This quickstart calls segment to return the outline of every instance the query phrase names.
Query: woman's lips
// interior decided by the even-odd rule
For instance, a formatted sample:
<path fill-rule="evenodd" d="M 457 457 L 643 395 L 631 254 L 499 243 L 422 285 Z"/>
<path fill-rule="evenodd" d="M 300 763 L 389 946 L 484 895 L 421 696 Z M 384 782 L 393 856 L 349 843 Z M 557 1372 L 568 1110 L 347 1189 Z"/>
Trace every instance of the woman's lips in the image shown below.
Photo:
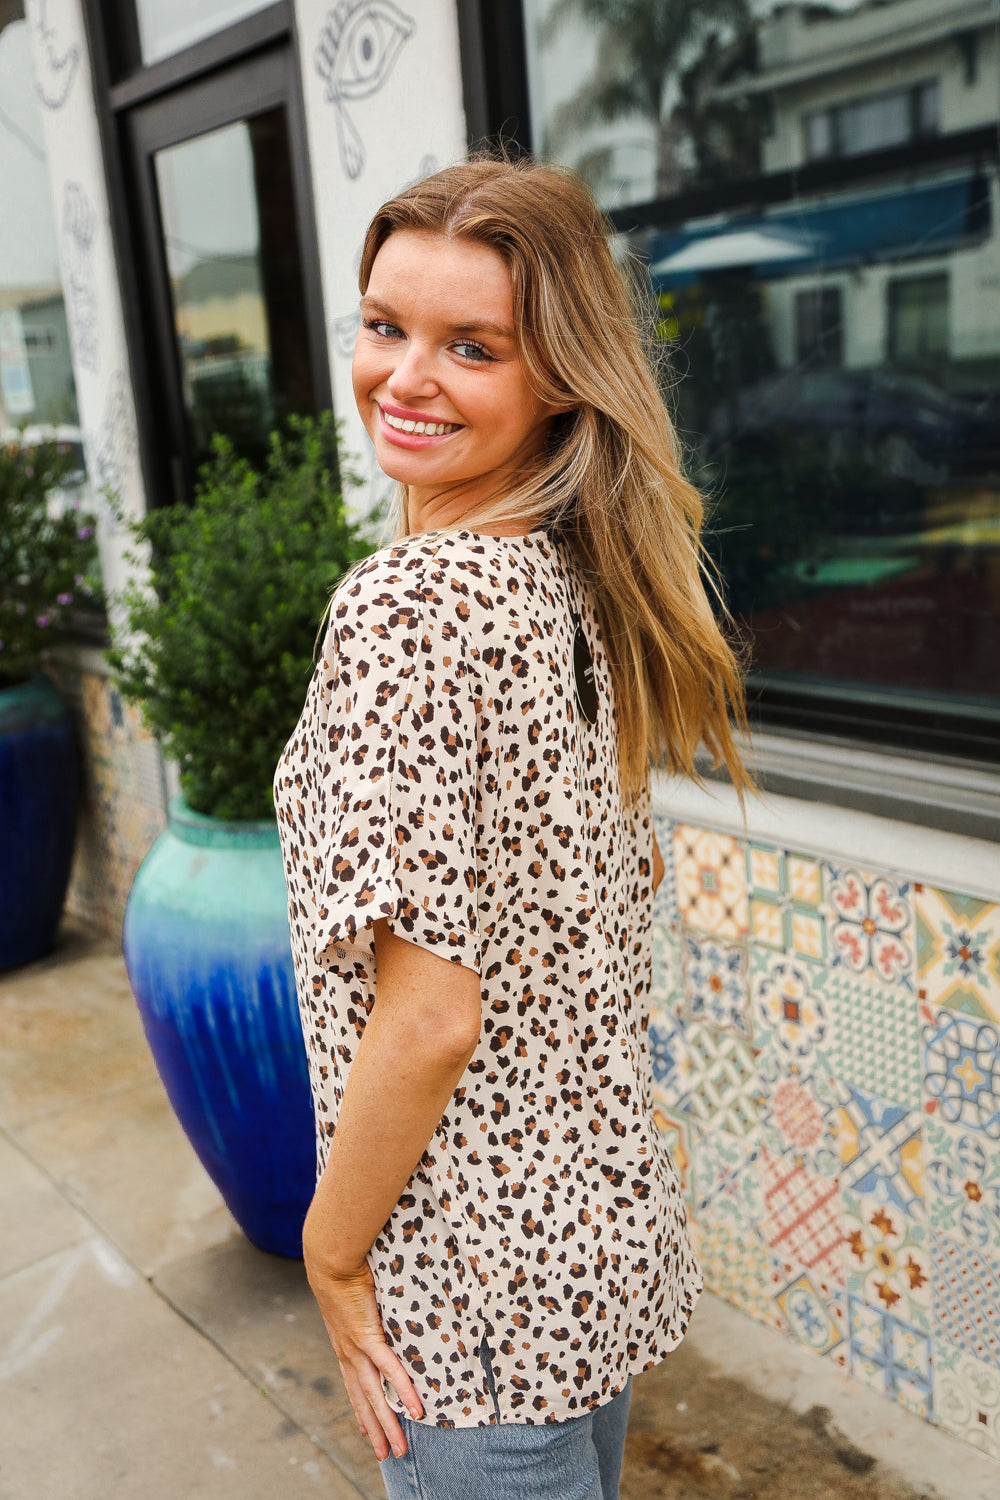
<path fill-rule="evenodd" d="M 379 413 L 379 426 L 381 434 L 392 444 L 409 449 L 427 448 L 444 442 L 462 430 L 461 424 L 446 423 L 428 416 L 413 413 L 401 408 L 390 410 L 377 403 Z M 423 431 L 414 430 L 418 425 L 424 427 Z M 435 429 L 429 432 L 425 429 L 429 426 Z"/>

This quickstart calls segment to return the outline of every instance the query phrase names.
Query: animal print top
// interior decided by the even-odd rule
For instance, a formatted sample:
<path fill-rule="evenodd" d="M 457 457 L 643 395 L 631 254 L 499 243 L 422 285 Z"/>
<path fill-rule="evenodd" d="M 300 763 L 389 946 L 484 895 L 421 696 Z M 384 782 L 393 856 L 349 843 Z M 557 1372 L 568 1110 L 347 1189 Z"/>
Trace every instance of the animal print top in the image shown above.
<path fill-rule="evenodd" d="M 375 553 L 336 592 L 323 652 L 301 718 L 276 772 L 275 795 L 286 872 L 294 963 L 315 1101 L 321 1171 L 354 1054 L 375 995 L 371 923 L 384 916 L 395 933 L 481 974 L 482 1028 L 479 1045 L 399 1203 L 369 1254 L 386 1337 L 409 1371 L 430 1423 L 446 1427 L 488 1425 L 496 1420 L 479 1350 L 485 1335 L 491 1349 L 500 1421 L 532 1424 L 566 1419 L 610 1401 L 632 1375 L 658 1362 L 681 1340 L 701 1283 L 689 1246 L 678 1179 L 653 1121 L 646 1027 L 651 964 L 652 840 L 648 795 L 630 812 L 620 798 L 611 683 L 592 597 L 567 546 L 540 533 L 501 539 L 464 531 L 420 534 Z M 577 711 L 573 673 L 574 609 L 580 613 L 594 655 L 600 705 L 594 725 Z"/>

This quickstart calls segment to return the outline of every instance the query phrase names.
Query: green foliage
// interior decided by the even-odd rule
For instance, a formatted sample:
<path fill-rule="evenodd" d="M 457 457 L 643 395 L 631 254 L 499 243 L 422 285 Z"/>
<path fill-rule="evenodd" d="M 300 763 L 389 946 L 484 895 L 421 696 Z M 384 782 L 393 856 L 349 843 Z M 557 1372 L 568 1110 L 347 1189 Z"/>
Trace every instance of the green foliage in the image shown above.
<path fill-rule="evenodd" d="M 201 469 L 194 503 L 155 511 L 131 527 L 134 539 L 150 557 L 150 589 L 134 584 L 123 593 L 124 631 L 109 657 L 122 695 L 139 704 L 146 724 L 179 764 L 183 795 L 194 810 L 224 819 L 261 819 L 272 815 L 271 782 L 279 755 L 300 713 L 313 666 L 313 652 L 324 608 L 340 577 L 370 549 L 346 515 L 337 476 L 336 431 L 330 414 L 318 420 L 291 418 L 287 435 L 273 434 L 262 472 L 237 456 L 227 438 L 215 437 L 213 459 Z"/>
<path fill-rule="evenodd" d="M 97 564 L 94 517 L 68 506 L 62 509 L 62 497 L 56 493 L 77 467 L 68 445 L 52 441 L 32 444 L 13 441 L 0 444 L 0 687 L 27 679 L 39 668 L 42 652 L 65 634 L 71 609 L 83 597 L 93 597 L 97 585 L 90 576 Z"/>

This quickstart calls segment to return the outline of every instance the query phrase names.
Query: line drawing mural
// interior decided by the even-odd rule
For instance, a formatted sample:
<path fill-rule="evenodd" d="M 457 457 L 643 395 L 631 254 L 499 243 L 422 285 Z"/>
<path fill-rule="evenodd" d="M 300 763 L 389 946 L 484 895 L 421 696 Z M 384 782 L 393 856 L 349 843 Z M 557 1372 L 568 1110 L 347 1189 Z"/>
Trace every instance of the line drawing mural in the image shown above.
<path fill-rule="evenodd" d="M 315 51 L 316 69 L 326 84 L 325 97 L 334 107 L 340 157 L 345 174 L 353 181 L 359 177 L 365 165 L 366 153 L 364 142 L 345 106 L 345 101 L 364 99 L 378 91 L 387 79 L 402 46 L 416 31 L 415 21 L 390 0 L 341 0 L 328 14 Z"/>
<path fill-rule="evenodd" d="M 361 316 L 360 311 L 356 310 L 333 320 L 332 326 L 333 342 L 335 353 L 340 357 L 350 359 L 353 355 L 356 339 L 361 326 Z"/>
<path fill-rule="evenodd" d="M 78 45 L 74 42 L 64 42 L 60 37 L 59 28 L 49 21 L 50 0 L 37 0 L 35 26 L 40 38 L 36 67 L 36 90 L 43 104 L 53 110 L 61 108 L 66 101 L 78 69 L 80 54 Z"/>
<path fill-rule="evenodd" d="M 128 382 L 124 371 L 119 368 L 112 372 L 108 385 L 102 421 L 99 427 L 92 435 L 88 450 L 94 488 L 98 491 L 106 489 L 112 494 L 108 510 L 109 531 L 113 534 L 122 529 L 124 522 L 122 511 L 127 474 L 137 454 L 137 440 Z"/>
<path fill-rule="evenodd" d="M 97 310 L 97 293 L 93 254 L 97 228 L 96 212 L 82 185 L 68 180 L 63 189 L 62 211 L 63 269 L 68 319 L 75 360 L 78 367 L 96 374 L 98 369 Z"/>

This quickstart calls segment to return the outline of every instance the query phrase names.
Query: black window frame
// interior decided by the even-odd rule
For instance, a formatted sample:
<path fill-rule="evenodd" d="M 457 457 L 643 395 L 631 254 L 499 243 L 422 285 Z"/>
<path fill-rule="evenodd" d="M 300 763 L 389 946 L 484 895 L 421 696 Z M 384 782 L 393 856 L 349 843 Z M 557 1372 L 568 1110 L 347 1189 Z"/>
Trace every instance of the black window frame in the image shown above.
<path fill-rule="evenodd" d="M 1000 762 L 1000 707 L 956 704 L 929 693 L 848 687 L 840 682 L 783 684 L 751 671 L 748 692 L 752 726 L 762 731 L 802 733 L 830 744 L 911 751 L 960 766 L 972 764 L 994 769 Z M 704 187 L 614 209 L 607 216 L 614 230 L 624 233 L 676 228 L 688 220 L 726 212 L 751 212 L 833 188 L 841 189 L 940 165 L 965 164 L 976 174 L 1000 159 L 1000 134 L 994 124 L 952 133 L 927 135 L 900 145 L 855 156 L 814 159 L 797 167 Z M 458 0 L 464 90 L 470 144 L 501 139 L 509 151 L 533 152 L 528 90 L 525 21 L 521 0 Z M 827 785 L 816 790 L 836 801 L 836 788 Z"/>
<path fill-rule="evenodd" d="M 298 47 L 291 0 L 280 0 L 178 52 L 147 66 L 142 65 L 134 0 L 82 0 L 104 159 L 136 410 L 141 469 L 148 506 L 153 509 L 189 495 L 193 479 L 168 276 L 162 247 L 151 157 L 141 166 L 145 145 L 144 122 L 176 112 L 176 141 L 195 137 L 251 113 L 283 104 L 287 119 L 312 381 L 318 411 L 332 407 L 332 387 Z"/>

